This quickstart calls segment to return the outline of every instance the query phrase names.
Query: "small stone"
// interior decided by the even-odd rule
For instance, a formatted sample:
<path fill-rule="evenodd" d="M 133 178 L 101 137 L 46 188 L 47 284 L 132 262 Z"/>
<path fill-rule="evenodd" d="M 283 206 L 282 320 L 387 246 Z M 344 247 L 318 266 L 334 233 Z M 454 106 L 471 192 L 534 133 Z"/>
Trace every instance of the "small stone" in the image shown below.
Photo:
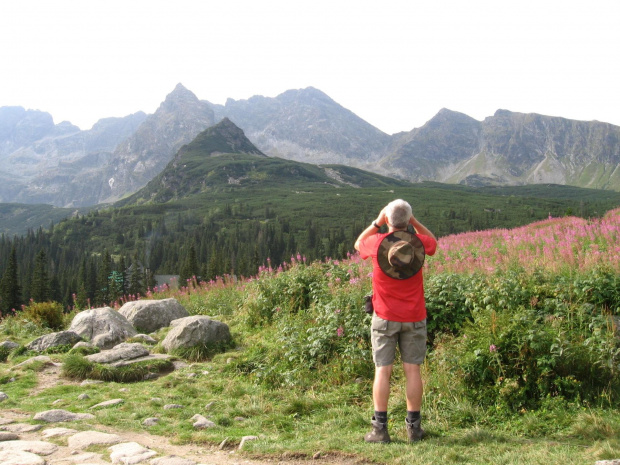
<path fill-rule="evenodd" d="M 22 423 L 16 423 L 14 424 L 7 425 L 2 428 L 3 430 L 15 433 L 22 433 L 33 432 L 37 431 L 44 426 L 39 424 L 35 425 Z"/>
<path fill-rule="evenodd" d="M 0 450 L 9 451 L 19 451 L 28 452 L 39 455 L 50 455 L 58 450 L 58 446 L 49 442 L 41 441 L 34 441 L 15 440 L 11 441 L 0 442 Z"/>
<path fill-rule="evenodd" d="M 10 350 L 11 350 L 15 349 L 19 347 L 19 344 L 12 341 L 8 341 L 8 340 L 1 343 L 0 344 L 0 348 L 4 348 Z"/>
<path fill-rule="evenodd" d="M 16 434 L 11 432 L 0 431 L 0 442 L 14 440 L 18 440 L 19 438 L 20 437 Z"/>
<path fill-rule="evenodd" d="M 143 342 L 143 343 L 152 344 L 156 344 L 157 342 L 154 338 L 149 335 L 145 334 L 138 334 L 132 337 L 133 340 L 139 340 Z"/>
<path fill-rule="evenodd" d="M 0 392 L 0 402 L 4 401 L 5 400 L 9 399 L 8 395 L 6 393 L 2 392 Z"/>
<path fill-rule="evenodd" d="M 142 423 L 144 427 L 145 426 L 152 426 L 156 425 L 159 421 L 159 419 L 155 417 L 151 417 L 144 419 Z"/>
<path fill-rule="evenodd" d="M 184 408 L 182 405 L 178 404 L 167 404 L 162 407 L 166 410 L 171 409 L 180 409 Z"/>
<path fill-rule="evenodd" d="M 212 401 L 205 405 L 205 409 L 208 410 L 209 410 L 214 406 L 216 402 Z"/>
<path fill-rule="evenodd" d="M 159 377 L 158 373 L 150 372 L 146 374 L 145 374 L 143 378 L 143 380 L 148 380 L 155 379 Z"/>
<path fill-rule="evenodd" d="M 196 378 L 197 376 L 197 374 L 193 372 L 187 374 L 187 378 L 192 379 L 192 378 Z"/>
<path fill-rule="evenodd" d="M 122 463 L 126 465 L 132 465 L 144 461 L 158 454 L 157 453 L 135 442 L 117 444 L 108 448 L 111 452 L 110 457 L 113 463 Z"/>
<path fill-rule="evenodd" d="M 126 388 L 123 388 L 119 389 L 119 392 L 126 392 L 130 391 Z"/>
<path fill-rule="evenodd" d="M 203 429 L 215 427 L 216 425 L 215 423 L 209 420 L 203 416 L 199 414 L 195 414 L 191 419 L 191 421 L 194 421 L 193 426 L 194 428 L 198 428 Z"/>
<path fill-rule="evenodd" d="M 57 405 L 61 403 L 63 403 L 63 399 L 58 399 L 54 401 L 53 400 L 52 405 Z"/>
<path fill-rule="evenodd" d="M 246 421 L 246 418 L 239 416 L 234 418 L 235 421 L 240 422 Z"/>
<path fill-rule="evenodd" d="M 110 399 L 112 400 L 105 401 L 97 404 L 89 408 L 92 410 L 93 409 L 104 408 L 119 405 L 123 403 L 124 403 L 124 399 Z"/>
<path fill-rule="evenodd" d="M 243 449 L 244 446 L 246 442 L 257 440 L 260 439 L 256 436 L 244 436 L 242 438 L 238 448 L 239 450 Z"/>
<path fill-rule="evenodd" d="M 68 446 L 72 449 L 82 450 L 93 445 L 108 445 L 121 443 L 122 439 L 119 435 L 104 433 L 96 431 L 84 431 L 75 434 L 68 438 Z"/>
<path fill-rule="evenodd" d="M 0 451 L 0 463 L 3 465 L 45 465 L 46 461 L 42 458 L 35 454 L 29 452 L 19 451 L 14 451 Z"/>
<path fill-rule="evenodd" d="M 163 399 L 158 397 L 154 397 L 149 400 L 152 402 L 157 402 L 155 403 L 163 402 Z"/>
<path fill-rule="evenodd" d="M 322 453 L 323 452 L 319 451 L 315 453 L 312 458 L 314 459 L 312 460 L 317 460 L 321 458 Z"/>
<path fill-rule="evenodd" d="M 90 396 L 88 394 L 84 393 L 82 394 L 80 394 L 77 399 L 80 400 L 86 400 L 90 399 Z"/>
<path fill-rule="evenodd" d="M 229 441 L 229 439 L 227 436 L 219 445 L 218 449 L 222 450 L 226 447 Z"/>
<path fill-rule="evenodd" d="M 78 432 L 77 430 L 66 428 L 58 427 L 60 428 L 49 428 L 45 430 L 42 432 L 42 436 L 47 439 L 48 438 L 56 437 L 61 436 L 65 436 L 72 435 Z"/>
<path fill-rule="evenodd" d="M 14 368 L 24 367 L 25 366 L 38 362 L 48 365 L 53 363 L 50 357 L 41 355 L 42 356 L 36 356 L 26 360 L 14 366 Z"/>
<path fill-rule="evenodd" d="M 74 413 L 65 410 L 57 409 L 41 412 L 34 415 L 33 420 L 39 420 L 49 422 L 63 422 L 92 419 L 96 417 L 90 414 Z"/>

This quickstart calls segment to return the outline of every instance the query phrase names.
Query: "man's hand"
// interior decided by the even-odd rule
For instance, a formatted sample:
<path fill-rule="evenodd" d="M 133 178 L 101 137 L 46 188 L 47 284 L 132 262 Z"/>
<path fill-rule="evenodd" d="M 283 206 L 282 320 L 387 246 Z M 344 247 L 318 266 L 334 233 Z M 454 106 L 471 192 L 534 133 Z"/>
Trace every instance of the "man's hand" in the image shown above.
<path fill-rule="evenodd" d="M 378 226 L 382 226 L 387 223 L 387 218 L 385 212 L 385 207 L 384 207 L 379 214 L 379 215 L 375 221 L 375 222 L 377 225 Z"/>

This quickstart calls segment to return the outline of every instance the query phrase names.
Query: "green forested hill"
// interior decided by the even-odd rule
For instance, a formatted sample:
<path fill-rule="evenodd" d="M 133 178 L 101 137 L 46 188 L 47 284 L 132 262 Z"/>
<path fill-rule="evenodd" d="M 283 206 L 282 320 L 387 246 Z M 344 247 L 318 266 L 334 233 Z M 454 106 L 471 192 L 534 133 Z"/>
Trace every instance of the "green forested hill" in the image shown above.
<path fill-rule="evenodd" d="M 7 234 L 0 235 L 0 276 L 5 276 L 11 252 L 14 248 L 22 301 L 27 301 L 35 289 L 45 280 L 48 297 L 70 306 L 75 294 L 96 304 L 109 303 L 127 292 L 144 291 L 154 275 L 180 275 L 184 279 L 194 276 L 207 280 L 226 273 L 250 276 L 269 260 L 275 266 L 300 253 L 310 260 L 327 257 L 340 258 L 352 251 L 355 238 L 373 220 L 384 205 L 395 198 L 403 198 L 410 202 L 417 217 L 438 236 L 467 231 L 518 226 L 551 216 L 575 215 L 584 217 L 599 216 L 620 204 L 620 193 L 556 186 L 476 188 L 432 183 L 410 184 L 352 168 L 333 165 L 319 166 L 265 157 L 253 147 L 238 128 L 228 123 L 211 128 L 181 150 L 164 171 L 141 190 L 111 207 L 65 219 L 47 228 L 34 228 L 18 238 Z"/>

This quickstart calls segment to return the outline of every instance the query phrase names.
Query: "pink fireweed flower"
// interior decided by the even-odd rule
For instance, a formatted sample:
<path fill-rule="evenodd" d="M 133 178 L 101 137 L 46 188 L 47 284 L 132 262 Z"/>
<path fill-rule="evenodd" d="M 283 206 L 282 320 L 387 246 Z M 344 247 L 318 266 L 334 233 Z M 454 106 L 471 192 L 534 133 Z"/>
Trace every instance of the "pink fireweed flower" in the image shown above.
<path fill-rule="evenodd" d="M 489 351 L 492 352 L 496 352 L 497 350 L 497 346 L 493 344 L 492 343 L 489 347 Z"/>
<path fill-rule="evenodd" d="M 339 326 L 337 330 L 337 335 L 338 337 L 342 337 L 344 333 L 344 330 L 342 326 Z"/>

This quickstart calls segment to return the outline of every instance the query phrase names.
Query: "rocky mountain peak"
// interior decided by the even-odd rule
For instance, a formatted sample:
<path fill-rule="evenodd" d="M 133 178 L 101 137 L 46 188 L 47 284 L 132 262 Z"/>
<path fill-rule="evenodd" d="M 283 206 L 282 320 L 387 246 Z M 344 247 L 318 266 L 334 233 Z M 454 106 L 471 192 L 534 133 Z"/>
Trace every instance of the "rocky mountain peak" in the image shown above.
<path fill-rule="evenodd" d="M 174 111 L 185 106 L 194 106 L 200 102 L 196 95 L 179 83 L 170 94 L 167 95 L 164 101 L 160 106 L 160 110 L 170 111 Z"/>
<path fill-rule="evenodd" d="M 191 143 L 187 145 L 178 153 L 177 158 L 188 152 L 200 152 L 207 155 L 218 153 L 243 153 L 256 155 L 264 157 L 266 156 L 248 139 L 242 129 L 233 123 L 229 118 L 225 117 L 220 122 L 213 126 L 208 128 L 199 134 Z"/>

